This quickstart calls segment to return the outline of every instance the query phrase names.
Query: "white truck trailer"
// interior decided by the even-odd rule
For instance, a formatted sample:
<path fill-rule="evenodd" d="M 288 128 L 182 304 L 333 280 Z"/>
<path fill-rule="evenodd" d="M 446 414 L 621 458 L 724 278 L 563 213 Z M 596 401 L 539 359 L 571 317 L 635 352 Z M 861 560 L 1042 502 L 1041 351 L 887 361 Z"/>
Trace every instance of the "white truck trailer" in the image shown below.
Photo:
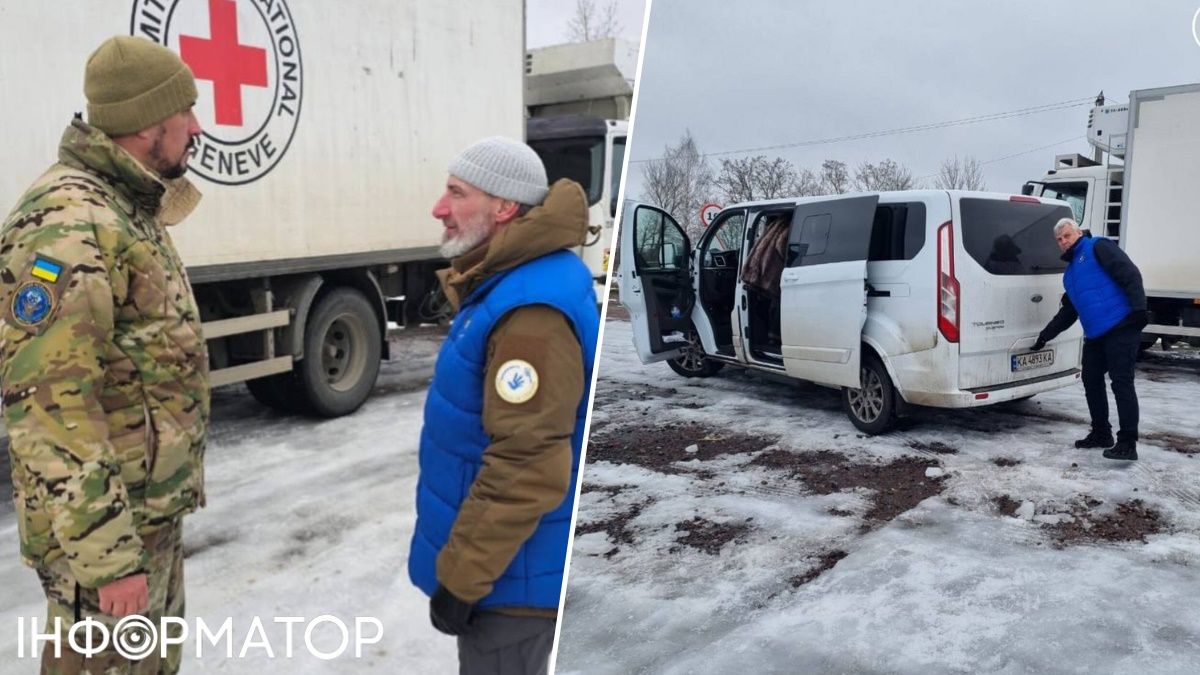
<path fill-rule="evenodd" d="M 558 45 L 529 50 L 526 62 L 525 101 L 530 118 L 527 123 L 527 141 L 544 160 L 550 181 L 565 177 L 579 182 L 588 194 L 590 235 L 578 253 L 592 271 L 598 299 L 605 297 L 605 285 L 627 137 L 638 51 L 637 43 L 617 38 L 608 38 L 589 42 Z"/>
<path fill-rule="evenodd" d="M 444 265 L 437 253 L 442 227 L 429 213 L 444 185 L 446 166 L 457 152 L 479 138 L 496 134 L 523 137 L 524 3 L 520 0 L 360 0 L 338 3 L 291 0 L 94 0 L 70 4 L 0 0 L 0 119 L 8 131 L 0 173 L 0 205 L 7 211 L 31 182 L 57 157 L 57 141 L 74 113 L 86 109 L 81 84 L 88 53 L 114 33 L 142 36 L 177 50 L 195 72 L 200 95 L 196 111 L 205 131 L 191 159 L 189 174 L 205 195 L 193 217 L 171 231 L 186 263 L 202 313 L 215 385 L 246 381 L 257 399 L 280 409 L 332 416 L 354 411 L 370 393 L 387 350 L 387 321 L 414 320 L 418 304 L 434 286 L 433 270 Z"/>
<path fill-rule="evenodd" d="M 1025 183 L 1023 193 L 1065 200 L 1071 204 L 1076 220 L 1095 235 L 1112 237 L 1141 269 L 1152 320 L 1143 333 L 1143 346 L 1151 345 L 1158 336 L 1185 339 L 1200 345 L 1200 264 L 1196 264 L 1200 241 L 1195 191 L 1200 184 L 1200 83 L 1172 87 L 1131 91 L 1128 104 L 1104 105 L 1102 94 L 1089 116 L 1087 137 L 1095 152 L 1091 158 L 1075 154 L 1057 156 L 1054 168 L 1038 180 Z"/>

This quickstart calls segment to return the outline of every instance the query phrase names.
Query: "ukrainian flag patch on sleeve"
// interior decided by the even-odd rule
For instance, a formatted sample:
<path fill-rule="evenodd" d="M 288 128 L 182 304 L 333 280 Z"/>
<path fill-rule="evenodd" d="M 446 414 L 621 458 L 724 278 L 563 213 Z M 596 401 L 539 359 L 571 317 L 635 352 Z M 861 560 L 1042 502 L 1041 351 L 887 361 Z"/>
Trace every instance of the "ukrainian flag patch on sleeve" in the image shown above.
<path fill-rule="evenodd" d="M 71 278 L 70 269 L 60 262 L 46 256 L 37 254 L 27 268 L 3 311 L 7 323 L 34 335 L 40 335 L 51 323 L 62 296 Z"/>
<path fill-rule="evenodd" d="M 33 276 L 51 283 L 57 282 L 63 270 L 61 265 L 41 256 L 38 256 L 31 270 L 32 277 Z"/>

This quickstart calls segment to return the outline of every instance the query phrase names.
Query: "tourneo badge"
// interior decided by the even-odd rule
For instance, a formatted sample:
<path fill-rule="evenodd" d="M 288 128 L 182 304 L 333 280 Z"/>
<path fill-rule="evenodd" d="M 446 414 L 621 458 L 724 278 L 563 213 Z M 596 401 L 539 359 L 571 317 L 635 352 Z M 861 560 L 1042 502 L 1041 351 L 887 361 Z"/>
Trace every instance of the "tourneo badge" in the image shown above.
<path fill-rule="evenodd" d="M 495 384 L 498 395 L 506 402 L 516 404 L 525 403 L 534 397 L 538 389 L 539 384 L 537 371 L 531 364 L 523 360 L 516 359 L 508 361 L 501 365 L 497 374 Z"/>
<path fill-rule="evenodd" d="M 54 308 L 54 295 L 50 288 L 38 281 L 29 281 L 19 287 L 12 299 L 12 315 L 17 322 L 23 326 L 28 327 L 34 326 L 46 319 Z"/>
<path fill-rule="evenodd" d="M 178 53 L 195 75 L 200 96 L 194 109 L 204 132 L 197 137 L 187 168 L 212 182 L 227 185 L 246 184 L 263 177 L 279 163 L 294 138 L 300 115 L 304 78 L 299 39 L 290 8 L 285 0 L 133 0 L 130 34 L 155 41 Z"/>

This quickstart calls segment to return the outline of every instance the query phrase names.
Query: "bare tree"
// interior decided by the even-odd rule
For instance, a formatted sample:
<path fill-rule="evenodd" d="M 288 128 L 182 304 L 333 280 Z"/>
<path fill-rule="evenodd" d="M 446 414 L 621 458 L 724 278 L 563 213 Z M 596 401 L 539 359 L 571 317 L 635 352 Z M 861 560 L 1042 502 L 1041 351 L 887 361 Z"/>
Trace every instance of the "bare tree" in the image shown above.
<path fill-rule="evenodd" d="M 852 185 L 855 191 L 868 192 L 913 189 L 915 182 L 911 171 L 890 159 L 885 159 L 876 164 L 864 162 L 857 167 Z"/>
<path fill-rule="evenodd" d="M 597 6 L 595 0 L 576 0 L 575 13 L 573 17 L 568 20 L 567 28 L 569 42 L 586 42 L 616 36 L 622 29 L 616 15 L 616 0 L 611 0 L 602 6 Z"/>
<path fill-rule="evenodd" d="M 769 160 L 764 154 L 740 159 L 721 159 L 721 169 L 715 180 L 715 187 L 724 197 L 726 203 L 732 203 L 795 196 L 801 175 L 790 162 L 780 157 Z"/>
<path fill-rule="evenodd" d="M 835 160 L 824 160 L 819 176 L 819 184 L 820 194 L 842 194 L 848 192 L 850 184 L 848 171 L 845 163 Z"/>
<path fill-rule="evenodd" d="M 820 177 L 815 173 L 808 169 L 800 169 L 797 173 L 791 192 L 792 196 L 814 196 L 823 194 Z"/>
<path fill-rule="evenodd" d="M 973 156 L 966 156 L 961 159 L 957 156 L 943 160 L 934 181 L 935 186 L 940 189 L 986 190 L 981 164 Z"/>
<path fill-rule="evenodd" d="M 646 162 L 642 167 L 643 185 L 642 200 L 656 205 L 674 216 L 694 240 L 696 235 L 703 231 L 705 226 L 700 220 L 699 211 L 706 202 L 714 201 L 714 181 L 712 169 L 700 151 L 690 131 L 685 131 L 676 145 L 665 147 L 662 158 Z"/>

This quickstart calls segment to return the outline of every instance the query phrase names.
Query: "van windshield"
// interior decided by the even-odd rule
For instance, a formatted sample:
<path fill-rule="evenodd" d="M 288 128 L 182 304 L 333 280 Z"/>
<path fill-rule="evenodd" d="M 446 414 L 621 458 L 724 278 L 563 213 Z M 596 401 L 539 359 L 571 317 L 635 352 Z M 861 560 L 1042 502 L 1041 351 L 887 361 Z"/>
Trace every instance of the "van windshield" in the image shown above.
<path fill-rule="evenodd" d="M 1060 274 L 1067 268 L 1054 238 L 1053 229 L 1059 219 L 1072 217 L 1072 210 L 1065 206 L 1026 202 L 991 199 L 963 198 L 960 202 L 963 244 L 968 254 L 988 272 L 997 275 L 1019 275 Z"/>

